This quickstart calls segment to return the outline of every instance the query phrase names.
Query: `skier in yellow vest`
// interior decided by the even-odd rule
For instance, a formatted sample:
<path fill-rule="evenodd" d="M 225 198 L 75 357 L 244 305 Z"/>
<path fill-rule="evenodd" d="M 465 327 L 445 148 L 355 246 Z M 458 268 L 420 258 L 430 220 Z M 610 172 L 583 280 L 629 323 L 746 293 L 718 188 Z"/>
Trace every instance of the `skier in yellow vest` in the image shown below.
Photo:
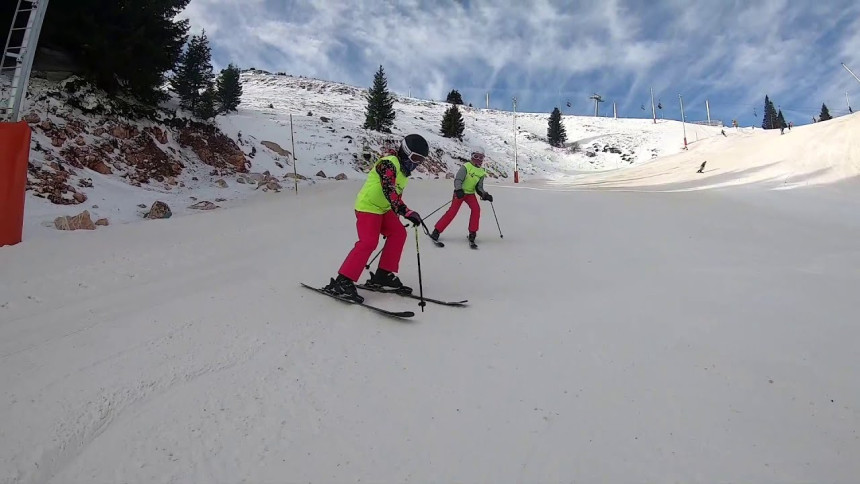
<path fill-rule="evenodd" d="M 337 296 L 363 302 L 363 297 L 358 294 L 355 286 L 371 255 L 378 245 L 380 234 L 386 237 L 377 270 L 367 282 L 368 286 L 397 289 L 411 294 L 412 289 L 404 285 L 395 274 L 398 270 L 403 248 L 407 238 L 407 233 L 398 216 L 403 216 L 416 226 L 422 223 L 420 215 L 406 206 L 402 199 L 402 194 L 408 183 L 408 178 L 417 165 L 425 161 L 429 153 L 429 147 L 423 136 L 411 134 L 404 137 L 396 154 L 381 157 L 371 169 L 364 185 L 357 195 L 354 207 L 357 221 L 358 240 L 342 264 L 337 275 L 323 290 Z"/>
<path fill-rule="evenodd" d="M 468 228 L 469 232 L 468 237 L 470 244 L 474 246 L 477 232 L 479 228 L 480 212 L 480 206 L 475 193 L 483 200 L 493 202 L 493 197 L 483 189 L 483 181 L 486 175 L 486 170 L 482 168 L 484 157 L 483 152 L 472 152 L 471 160 L 463 165 L 458 172 L 454 180 L 454 194 L 451 206 L 435 225 L 434 230 L 430 236 L 437 241 L 440 235 L 454 219 L 464 201 L 469 205 L 471 211 Z"/>

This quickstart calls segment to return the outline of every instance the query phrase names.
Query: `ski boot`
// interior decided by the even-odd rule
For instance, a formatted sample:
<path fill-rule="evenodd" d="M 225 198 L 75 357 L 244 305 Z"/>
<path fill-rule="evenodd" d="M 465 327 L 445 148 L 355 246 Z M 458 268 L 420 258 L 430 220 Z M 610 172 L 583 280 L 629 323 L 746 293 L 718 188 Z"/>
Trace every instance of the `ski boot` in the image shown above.
<path fill-rule="evenodd" d="M 336 279 L 331 279 L 331 283 L 323 288 L 324 291 L 337 297 L 354 301 L 360 303 L 364 303 L 364 298 L 358 294 L 357 289 L 353 281 L 343 275 L 339 274 Z"/>
<path fill-rule="evenodd" d="M 469 232 L 468 239 L 469 244 L 472 249 L 477 249 L 477 245 L 475 241 L 476 237 L 476 232 Z"/>
<path fill-rule="evenodd" d="M 372 289 L 378 289 L 393 290 L 398 293 L 403 294 L 412 294 L 412 288 L 404 285 L 395 274 L 386 270 L 379 268 L 376 273 L 371 272 L 371 277 L 364 285 Z"/>
<path fill-rule="evenodd" d="M 434 228 L 433 232 L 429 235 L 431 239 L 438 242 L 439 240 L 440 234 L 438 230 Z"/>

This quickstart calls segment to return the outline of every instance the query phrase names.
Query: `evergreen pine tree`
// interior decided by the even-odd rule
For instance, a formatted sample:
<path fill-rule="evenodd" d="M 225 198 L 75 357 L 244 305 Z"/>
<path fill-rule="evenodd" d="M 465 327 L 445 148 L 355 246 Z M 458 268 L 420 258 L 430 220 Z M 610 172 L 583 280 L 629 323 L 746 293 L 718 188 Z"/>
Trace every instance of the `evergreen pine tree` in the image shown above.
<path fill-rule="evenodd" d="M 778 122 L 778 123 L 775 128 L 786 128 L 788 125 L 785 120 L 782 112 L 780 108 L 777 118 Z"/>
<path fill-rule="evenodd" d="M 176 20 L 177 15 L 187 6 L 190 0 L 75 0 L 52 2 L 46 12 L 38 45 L 68 53 L 82 69 L 85 77 L 109 93 L 126 93 L 142 101 L 153 103 L 167 97 L 161 90 L 165 78 L 165 73 L 173 68 L 187 38 L 189 20 Z M 8 27 L 12 20 L 2 26 Z"/>
<path fill-rule="evenodd" d="M 237 110 L 238 105 L 241 103 L 242 87 L 240 80 L 240 73 L 239 68 L 230 63 L 227 68 L 223 69 L 220 73 L 216 83 L 217 87 L 218 113 L 224 113 Z"/>
<path fill-rule="evenodd" d="M 547 137 L 550 145 L 556 147 L 562 147 L 567 139 L 566 135 L 566 131 L 561 121 L 561 111 L 556 107 L 552 112 L 549 118 L 547 133 Z"/>
<path fill-rule="evenodd" d="M 462 137 L 465 129 L 465 123 L 463 117 L 455 103 L 447 109 L 442 119 L 441 132 L 442 136 L 448 138 L 456 138 L 462 141 Z"/>
<path fill-rule="evenodd" d="M 456 89 L 453 90 L 447 95 L 446 102 L 453 104 L 458 104 L 463 105 L 464 103 L 461 95 Z"/>
<path fill-rule="evenodd" d="M 198 100 L 193 110 L 193 114 L 197 117 L 204 120 L 208 120 L 215 117 L 218 113 L 216 107 L 216 103 L 218 98 L 218 94 L 213 87 L 209 86 L 200 95 Z"/>
<path fill-rule="evenodd" d="M 765 100 L 765 104 L 763 116 L 762 127 L 764 129 L 774 129 L 778 127 L 778 115 L 774 105 L 766 94 Z"/>
<path fill-rule="evenodd" d="M 832 119 L 832 118 L 826 105 L 822 104 L 821 112 L 820 113 L 819 117 L 819 121 L 824 121 Z"/>
<path fill-rule="evenodd" d="M 380 64 L 379 70 L 375 73 L 373 85 L 366 95 L 367 102 L 366 111 L 366 119 L 363 128 L 377 131 L 390 133 L 396 116 L 393 108 L 394 98 L 387 90 L 387 82 L 383 68 Z"/>
<path fill-rule="evenodd" d="M 185 51 L 180 54 L 175 71 L 175 75 L 170 81 L 171 90 L 175 92 L 180 98 L 180 105 L 196 114 L 198 112 L 197 106 L 206 90 L 213 88 L 214 76 L 211 64 L 211 52 L 205 32 L 192 36 Z"/>

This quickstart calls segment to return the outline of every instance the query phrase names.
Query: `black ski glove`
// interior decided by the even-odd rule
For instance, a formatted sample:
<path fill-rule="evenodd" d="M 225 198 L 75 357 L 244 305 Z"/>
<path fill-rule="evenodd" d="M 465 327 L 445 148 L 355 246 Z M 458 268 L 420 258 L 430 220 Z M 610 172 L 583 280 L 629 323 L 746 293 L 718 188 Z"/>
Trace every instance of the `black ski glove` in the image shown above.
<path fill-rule="evenodd" d="M 454 191 L 455 196 L 459 199 L 463 199 L 465 195 L 465 194 L 463 189 L 458 189 Z"/>
<path fill-rule="evenodd" d="M 492 203 L 493 202 L 493 198 L 492 195 L 486 192 L 483 192 L 481 195 L 482 200 L 488 201 Z"/>
<path fill-rule="evenodd" d="M 408 210 L 403 216 L 408 220 L 413 223 L 414 226 L 418 226 L 422 223 L 422 219 L 420 215 L 416 212 L 411 210 Z"/>

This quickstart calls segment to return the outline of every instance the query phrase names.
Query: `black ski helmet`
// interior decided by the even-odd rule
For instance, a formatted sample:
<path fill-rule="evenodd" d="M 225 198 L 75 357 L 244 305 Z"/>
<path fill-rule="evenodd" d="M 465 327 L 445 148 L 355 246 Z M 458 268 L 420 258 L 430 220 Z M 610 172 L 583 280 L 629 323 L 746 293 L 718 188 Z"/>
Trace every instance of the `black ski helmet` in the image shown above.
<path fill-rule="evenodd" d="M 406 176 L 409 176 L 417 164 L 420 163 L 412 159 L 413 153 L 425 158 L 429 155 L 429 146 L 427 142 L 421 135 L 415 134 L 409 134 L 403 138 L 401 145 L 398 151 L 398 157 L 401 163 L 401 168 Z"/>
<path fill-rule="evenodd" d="M 402 143 L 407 147 L 409 152 L 413 152 L 425 157 L 429 156 L 429 146 L 427 142 L 421 135 L 415 134 L 410 134 L 405 136 Z"/>

